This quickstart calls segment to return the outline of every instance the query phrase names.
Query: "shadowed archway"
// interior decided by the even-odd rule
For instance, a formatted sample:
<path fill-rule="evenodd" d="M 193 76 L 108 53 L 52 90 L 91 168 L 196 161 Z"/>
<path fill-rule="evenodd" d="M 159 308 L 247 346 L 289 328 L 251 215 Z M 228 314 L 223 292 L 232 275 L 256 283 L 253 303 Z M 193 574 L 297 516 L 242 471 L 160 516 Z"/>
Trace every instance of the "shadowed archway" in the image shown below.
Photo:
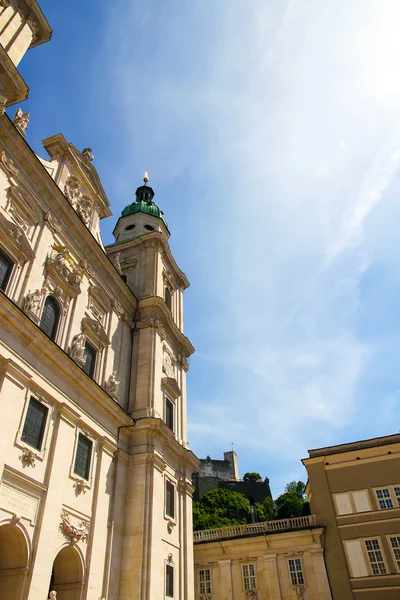
<path fill-rule="evenodd" d="M 57 591 L 57 600 L 80 600 L 83 584 L 83 573 L 82 562 L 79 553 L 74 547 L 69 546 L 61 549 L 54 560 L 50 591 Z"/>
<path fill-rule="evenodd" d="M 19 600 L 27 569 L 28 559 L 28 547 L 24 535 L 18 527 L 10 524 L 0 526 L 0 596 L 1 600 Z"/>

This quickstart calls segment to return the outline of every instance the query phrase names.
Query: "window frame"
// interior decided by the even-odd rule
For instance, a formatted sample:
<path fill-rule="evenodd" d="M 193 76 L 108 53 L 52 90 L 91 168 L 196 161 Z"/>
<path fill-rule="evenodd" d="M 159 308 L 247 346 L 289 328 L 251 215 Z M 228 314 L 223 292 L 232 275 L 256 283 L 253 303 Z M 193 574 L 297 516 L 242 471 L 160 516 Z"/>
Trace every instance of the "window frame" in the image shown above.
<path fill-rule="evenodd" d="M 294 556 L 287 559 L 288 570 L 289 574 L 290 584 L 292 586 L 301 586 L 306 585 L 305 575 L 303 562 L 301 556 Z M 290 565 L 291 562 L 296 563 L 297 561 L 300 562 L 300 569 L 291 570 Z M 299 574 L 300 572 L 302 581 L 299 581 Z M 294 582 L 292 575 L 294 575 L 296 579 Z"/>
<path fill-rule="evenodd" d="M 54 295 L 50 293 L 46 295 L 41 309 L 40 320 L 38 325 L 41 330 L 51 340 L 56 343 L 57 343 L 59 337 L 60 327 L 62 319 L 62 309 L 59 302 Z M 46 331 L 43 330 L 41 326 L 45 308 L 46 307 L 46 303 L 50 298 L 57 307 L 58 313 L 55 326 L 55 330 L 52 336 L 48 335 Z"/>
<path fill-rule="evenodd" d="M 7 271 L 6 272 L 5 283 L 4 287 L 0 288 L 0 289 L 4 294 L 8 294 L 10 290 L 11 284 L 13 277 L 13 273 L 15 270 L 16 262 L 13 256 L 12 258 L 9 253 L 4 249 L 0 245 L 0 255 L 2 255 L 7 259 L 9 260 L 10 264 Z"/>
<path fill-rule="evenodd" d="M 170 395 L 166 394 L 164 394 L 164 422 L 171 431 L 175 434 L 176 432 L 176 404 L 173 400 Z M 168 412 L 167 409 L 168 403 L 169 403 L 172 409 L 172 427 L 168 424 L 167 417 Z"/>
<path fill-rule="evenodd" d="M 22 411 L 18 430 L 17 431 L 14 443 L 14 445 L 22 449 L 27 449 L 34 452 L 36 460 L 43 461 L 46 455 L 48 444 L 48 437 L 53 415 L 53 406 L 42 394 L 31 388 L 27 388 L 25 393 L 24 406 Z M 31 398 L 43 404 L 48 410 L 42 439 L 41 450 L 39 450 L 22 440 L 22 436 Z"/>
<path fill-rule="evenodd" d="M 213 590 L 212 581 L 212 572 L 211 568 L 207 567 L 202 567 L 204 568 L 199 568 L 197 573 L 198 577 L 198 592 L 200 596 L 202 596 L 212 594 L 212 588 Z M 202 581 L 201 575 L 202 571 L 203 573 L 208 572 L 209 576 L 210 577 L 206 578 Z M 204 589 L 202 592 L 202 583 L 204 585 Z M 208 582 L 208 586 L 207 588 L 207 584 Z"/>
<path fill-rule="evenodd" d="M 376 487 L 373 488 L 376 510 L 381 511 L 396 509 L 400 508 L 400 484 L 392 484 L 384 486 Z M 387 490 L 390 495 L 381 500 L 390 501 L 393 505 L 385 507 L 380 506 L 380 500 L 378 497 L 378 492 L 385 491 Z M 396 488 L 399 491 L 396 494 Z"/>
<path fill-rule="evenodd" d="M 96 439 L 92 433 L 87 429 L 82 426 L 77 426 L 75 430 L 75 437 L 72 454 L 72 459 L 70 467 L 69 477 L 76 482 L 81 482 L 81 485 L 85 491 L 86 490 L 91 488 L 93 484 L 93 475 L 95 466 L 96 448 Z M 89 471 L 88 475 L 89 475 L 87 480 L 81 476 L 74 471 L 77 452 L 79 440 L 79 435 L 86 437 L 92 443 L 91 452 Z"/>
<path fill-rule="evenodd" d="M 380 536 L 375 536 L 373 537 L 366 537 L 360 538 L 361 544 L 366 560 L 367 568 L 369 572 L 369 576 L 376 577 L 381 577 L 390 574 L 381 541 Z M 377 563 L 371 563 L 369 552 L 380 552 L 383 561 L 377 561 Z M 385 573 L 374 573 L 373 570 L 372 564 L 376 564 L 382 562 L 385 569 Z M 367 542 L 373 542 L 378 541 L 378 548 L 373 548 L 372 550 L 368 550 L 367 546 Z"/>
<path fill-rule="evenodd" d="M 164 589 L 166 599 L 167 598 L 174 598 L 175 586 L 175 567 L 174 563 L 167 561 L 165 561 L 165 571 L 164 569 L 165 577 L 165 584 Z M 172 583 L 172 594 L 168 593 L 170 591 L 167 586 L 167 574 L 169 569 L 173 570 L 172 571 L 172 579 L 170 580 Z"/>
<path fill-rule="evenodd" d="M 172 521 L 176 524 L 176 484 L 173 480 L 168 477 L 165 477 L 164 487 L 165 493 L 164 491 L 165 496 L 164 505 L 164 516 L 167 520 Z M 173 510 L 174 514 L 172 515 L 168 513 L 168 503 L 167 501 L 168 497 L 168 493 L 167 491 L 168 489 L 170 485 L 172 489 L 173 506 Z"/>
<path fill-rule="evenodd" d="M 387 534 L 386 539 L 387 537 L 387 542 L 389 547 L 395 567 L 397 573 L 400 573 L 400 533 L 398 534 Z M 392 538 L 398 540 L 398 548 L 393 548 L 392 542 Z M 399 554 L 399 558 L 396 557 L 395 550 L 398 550 Z"/>
<path fill-rule="evenodd" d="M 87 372 L 84 367 L 85 361 L 82 364 L 81 368 L 92 380 L 97 381 L 97 370 L 100 354 L 100 352 L 96 345 L 94 345 L 92 340 L 86 336 L 84 348 L 84 357 L 87 346 L 93 350 L 94 354 L 94 360 L 91 374 Z"/>
<path fill-rule="evenodd" d="M 241 565 L 242 581 L 243 591 L 257 590 L 256 563 L 242 563 Z M 246 580 L 249 580 L 250 584 L 252 579 L 254 582 L 254 586 L 246 586 Z M 248 575 L 245 575 L 245 569 L 249 570 L 248 571 Z M 254 573 L 250 575 L 250 567 Z"/>

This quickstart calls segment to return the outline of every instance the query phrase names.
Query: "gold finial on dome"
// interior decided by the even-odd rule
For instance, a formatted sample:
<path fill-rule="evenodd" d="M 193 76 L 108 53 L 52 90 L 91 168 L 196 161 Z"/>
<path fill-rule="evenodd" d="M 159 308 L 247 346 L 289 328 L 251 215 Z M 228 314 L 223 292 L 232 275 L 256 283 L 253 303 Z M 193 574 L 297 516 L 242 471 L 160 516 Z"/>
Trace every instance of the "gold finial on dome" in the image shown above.
<path fill-rule="evenodd" d="M 144 176 L 143 180 L 145 184 L 145 186 L 148 182 L 149 181 L 148 174 L 147 172 L 144 172 Z"/>

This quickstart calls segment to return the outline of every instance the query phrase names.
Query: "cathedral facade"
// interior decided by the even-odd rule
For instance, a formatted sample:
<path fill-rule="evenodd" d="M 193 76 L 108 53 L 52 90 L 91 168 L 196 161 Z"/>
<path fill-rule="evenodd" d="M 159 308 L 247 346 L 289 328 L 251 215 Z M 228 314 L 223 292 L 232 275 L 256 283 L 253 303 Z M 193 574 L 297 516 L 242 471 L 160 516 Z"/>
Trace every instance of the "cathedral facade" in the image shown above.
<path fill-rule="evenodd" d="M 95 599 L 122 600 L 193 599 L 192 473 L 199 463 L 187 446 L 186 375 L 193 348 L 183 330 L 183 294 L 189 283 L 170 252 L 168 222 L 156 204 L 146 176 L 115 225 L 113 244 L 103 247 L 99 221 L 111 216 L 110 205 L 93 163 L 91 148 L 79 150 L 59 134 L 43 140 L 47 158 L 36 156 L 25 139 L 29 116 L 16 106 L 7 116 L 4 109 L 25 99 L 28 88 L 17 68 L 26 50 L 49 39 L 52 32 L 36 0 L 0 0 L 0 404 L 3 423 L 0 447 L 0 600 L 44 599 L 73 600 Z"/>

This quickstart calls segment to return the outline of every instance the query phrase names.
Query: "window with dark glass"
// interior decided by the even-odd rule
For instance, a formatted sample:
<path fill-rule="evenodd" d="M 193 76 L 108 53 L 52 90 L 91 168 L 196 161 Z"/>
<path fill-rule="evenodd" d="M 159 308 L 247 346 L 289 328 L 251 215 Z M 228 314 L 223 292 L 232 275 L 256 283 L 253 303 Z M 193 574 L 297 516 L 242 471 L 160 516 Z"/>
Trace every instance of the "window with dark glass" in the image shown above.
<path fill-rule="evenodd" d="M 168 287 L 165 287 L 165 292 L 164 296 L 165 302 L 167 306 L 170 311 L 172 310 L 172 302 L 171 293 Z"/>
<path fill-rule="evenodd" d="M 174 431 L 174 406 L 172 402 L 167 398 L 166 397 L 165 406 L 165 421 L 167 426 L 173 431 Z"/>
<path fill-rule="evenodd" d="M 175 516 L 174 503 L 175 505 L 175 487 L 170 481 L 166 481 L 166 515 L 172 518 L 176 517 Z"/>
<path fill-rule="evenodd" d="M 22 433 L 21 440 L 40 451 L 41 449 L 48 411 L 48 408 L 34 398 L 30 398 L 29 404 Z"/>
<path fill-rule="evenodd" d="M 0 289 L 5 292 L 13 267 L 13 263 L 10 258 L 1 251 L 0 252 Z"/>
<path fill-rule="evenodd" d="M 83 370 L 91 377 L 93 377 L 94 373 L 96 358 L 97 352 L 90 343 L 86 342 L 85 344 L 84 355 Z"/>
<path fill-rule="evenodd" d="M 174 589 L 173 580 L 174 570 L 173 566 L 169 565 L 166 565 L 166 596 L 171 597 L 173 597 L 174 593 Z"/>
<path fill-rule="evenodd" d="M 86 437 L 80 433 L 78 439 L 74 468 L 74 473 L 87 480 L 89 479 L 91 458 L 92 450 L 92 442 Z"/>
<path fill-rule="evenodd" d="M 48 296 L 45 302 L 41 319 L 39 327 L 49 337 L 54 340 L 56 335 L 60 314 L 59 306 L 56 300 L 52 296 Z"/>

